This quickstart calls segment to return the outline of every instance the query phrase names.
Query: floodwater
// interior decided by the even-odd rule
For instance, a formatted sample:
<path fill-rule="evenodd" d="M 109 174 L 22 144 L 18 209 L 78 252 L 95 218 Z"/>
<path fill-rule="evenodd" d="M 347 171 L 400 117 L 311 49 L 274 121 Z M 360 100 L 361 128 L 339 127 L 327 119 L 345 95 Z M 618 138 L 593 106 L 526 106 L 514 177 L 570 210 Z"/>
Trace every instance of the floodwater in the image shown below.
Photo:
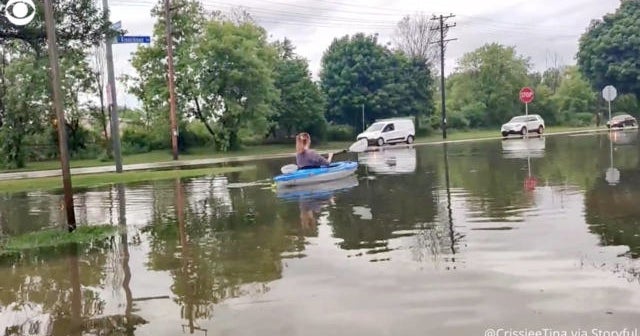
<path fill-rule="evenodd" d="M 609 332 L 640 329 L 640 145 L 637 132 L 487 141 L 428 146 L 402 147 L 346 156 L 361 163 L 356 176 L 311 190 L 274 191 L 267 183 L 251 183 L 271 178 L 287 160 L 257 161 L 258 170 L 218 177 L 165 181 L 81 191 L 75 197 L 80 222 L 119 224 L 123 232 L 114 239 L 94 246 L 35 252 L 0 264 L 0 335 L 472 335 L 512 335 L 524 331 L 538 331 L 545 335 L 593 335 L 595 331 Z M 17 234 L 61 223 L 60 195 L 41 193 L 4 195 L 0 201 L 0 223 L 3 235 Z"/>

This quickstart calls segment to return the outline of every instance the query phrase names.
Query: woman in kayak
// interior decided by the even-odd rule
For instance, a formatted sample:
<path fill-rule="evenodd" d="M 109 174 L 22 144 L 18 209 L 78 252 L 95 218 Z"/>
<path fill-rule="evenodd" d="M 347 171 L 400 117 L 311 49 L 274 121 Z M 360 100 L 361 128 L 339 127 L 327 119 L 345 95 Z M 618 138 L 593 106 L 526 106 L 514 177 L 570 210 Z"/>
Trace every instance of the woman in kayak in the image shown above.
<path fill-rule="evenodd" d="M 296 135 L 296 163 L 299 169 L 310 168 L 325 166 L 330 165 L 333 155 L 332 153 L 328 154 L 328 158 L 325 158 L 314 151 L 310 149 L 311 139 L 309 134 L 305 132 Z"/>

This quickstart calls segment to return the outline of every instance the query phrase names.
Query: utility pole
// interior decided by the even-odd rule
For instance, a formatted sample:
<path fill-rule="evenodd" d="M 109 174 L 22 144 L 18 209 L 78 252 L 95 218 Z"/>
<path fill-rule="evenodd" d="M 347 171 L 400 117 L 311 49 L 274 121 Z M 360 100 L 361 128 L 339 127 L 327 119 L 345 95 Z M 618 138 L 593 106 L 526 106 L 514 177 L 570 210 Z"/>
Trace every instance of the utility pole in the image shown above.
<path fill-rule="evenodd" d="M 362 132 L 366 131 L 365 130 L 365 114 L 364 116 L 365 110 L 365 106 L 366 105 L 362 104 Z"/>
<path fill-rule="evenodd" d="M 173 52 L 173 43 L 171 25 L 171 13 L 170 0 L 165 0 L 165 18 L 168 66 L 168 80 L 170 104 L 170 112 L 171 134 L 172 146 L 173 160 L 178 160 L 178 131 L 177 126 L 176 103 L 174 75 Z"/>
<path fill-rule="evenodd" d="M 108 108 L 110 112 L 110 123 L 113 152 L 117 173 L 122 173 L 122 168 L 121 145 L 120 138 L 119 125 L 118 106 L 116 96 L 116 88 L 114 70 L 112 48 L 112 41 L 108 35 L 105 40 L 106 57 L 108 77 L 108 97 L 110 97 L 108 104 Z M 108 0 L 102 0 L 103 12 L 107 22 L 109 20 L 109 9 Z"/>
<path fill-rule="evenodd" d="M 446 107 L 445 96 L 445 76 L 444 72 L 445 66 L 445 43 L 451 41 L 458 40 L 456 39 L 449 39 L 445 40 L 445 32 L 448 32 L 448 29 L 456 26 L 456 24 L 451 25 L 447 24 L 445 26 L 445 20 L 455 17 L 453 14 L 446 16 L 441 15 L 438 17 L 433 16 L 432 20 L 439 20 L 439 28 L 432 28 L 432 30 L 440 30 L 440 41 L 434 42 L 440 44 L 441 70 L 441 82 L 442 116 L 442 125 L 443 139 L 446 139 L 447 135 Z"/>
<path fill-rule="evenodd" d="M 71 179 L 65 117 L 62 102 L 61 84 L 58 61 L 58 53 L 54 17 L 53 13 L 52 0 L 44 0 L 45 20 L 48 44 L 48 49 L 51 72 L 51 85 L 53 92 L 53 101 L 56 114 L 58 133 L 59 151 L 63 181 L 64 199 L 68 229 L 69 232 L 73 232 L 76 228 L 76 222 L 74 208 L 73 193 Z"/>

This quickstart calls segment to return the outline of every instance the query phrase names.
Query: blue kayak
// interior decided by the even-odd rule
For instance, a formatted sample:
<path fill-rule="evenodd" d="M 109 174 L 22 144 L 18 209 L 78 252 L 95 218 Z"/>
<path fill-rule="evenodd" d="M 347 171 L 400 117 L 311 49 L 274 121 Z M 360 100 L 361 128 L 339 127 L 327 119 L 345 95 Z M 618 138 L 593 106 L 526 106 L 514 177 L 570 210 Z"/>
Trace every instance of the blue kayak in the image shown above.
<path fill-rule="evenodd" d="M 323 199 L 329 199 L 336 194 L 346 191 L 358 186 L 358 178 L 354 175 L 349 175 L 349 176 L 339 179 L 333 181 L 329 181 L 313 185 L 313 184 L 293 186 L 289 186 L 285 188 L 278 188 L 276 192 L 277 197 L 285 201 L 296 201 Z"/>
<path fill-rule="evenodd" d="M 332 181 L 346 177 L 354 173 L 358 166 L 358 162 L 347 161 L 331 163 L 329 166 L 317 168 L 300 169 L 292 173 L 279 175 L 274 178 L 274 180 L 277 186 L 294 186 L 312 184 Z"/>

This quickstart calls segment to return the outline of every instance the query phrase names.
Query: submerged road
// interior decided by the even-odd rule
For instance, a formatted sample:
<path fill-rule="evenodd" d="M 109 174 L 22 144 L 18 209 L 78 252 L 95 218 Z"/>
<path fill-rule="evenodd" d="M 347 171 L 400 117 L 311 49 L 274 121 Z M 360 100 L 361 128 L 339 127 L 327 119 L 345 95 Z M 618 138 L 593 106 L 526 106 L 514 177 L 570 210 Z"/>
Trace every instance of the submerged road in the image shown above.
<path fill-rule="evenodd" d="M 283 153 L 279 154 L 248 155 L 206 159 L 169 161 L 152 163 L 132 164 L 123 166 L 123 171 L 155 170 L 171 168 L 184 168 L 228 163 L 253 161 L 269 159 L 293 157 L 293 153 Z M 57 177 L 62 175 L 60 168 L 54 170 L 30 171 L 0 174 L 0 181 L 26 179 L 52 177 Z M 501 139 L 498 135 L 497 137 L 487 137 L 471 139 L 421 142 L 417 142 L 411 145 L 395 145 L 390 148 L 400 148 L 410 146 L 414 146 L 437 145 L 445 143 L 457 143 L 472 142 Z M 115 166 L 104 166 L 80 168 L 71 168 L 71 175 L 77 175 L 107 173 L 115 172 Z M 591 129 L 550 133 L 544 135 L 546 136 L 589 133 L 607 131 L 607 128 Z M 370 151 L 381 150 L 377 147 L 370 147 Z"/>

